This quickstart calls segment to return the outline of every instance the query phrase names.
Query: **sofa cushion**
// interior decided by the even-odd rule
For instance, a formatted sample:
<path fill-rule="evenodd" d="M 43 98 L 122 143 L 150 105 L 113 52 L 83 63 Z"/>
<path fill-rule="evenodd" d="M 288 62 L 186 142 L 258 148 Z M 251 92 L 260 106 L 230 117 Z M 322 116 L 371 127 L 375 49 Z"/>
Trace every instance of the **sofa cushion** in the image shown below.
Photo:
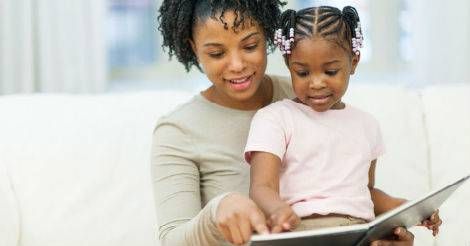
<path fill-rule="evenodd" d="M 378 158 L 376 173 L 376 186 L 387 193 L 391 195 L 408 199 L 412 199 L 420 197 L 430 191 L 429 176 L 430 178 L 428 148 L 426 138 L 426 133 L 424 124 L 422 103 L 418 91 L 402 87 L 390 85 L 351 84 L 347 92 L 344 100 L 359 108 L 371 113 L 380 123 L 386 148 L 386 152 L 384 156 Z M 432 245 L 434 240 L 430 232 L 420 227 L 415 227 L 410 230 L 415 234 L 415 245 Z"/>
<path fill-rule="evenodd" d="M 470 174 L 470 85 L 438 85 L 427 88 L 423 92 L 423 99 L 426 116 L 430 148 L 431 163 L 431 179 L 433 188 L 439 187 L 466 175 Z M 470 183 L 468 182 L 456 191 L 456 192 L 442 207 L 440 211 L 443 222 L 438 239 L 438 245 L 468 245 L 470 241 L 468 235 L 465 235 L 465 228 L 468 228 L 468 223 L 470 220 L 470 213 L 466 212 L 470 204 Z"/>
<path fill-rule="evenodd" d="M 407 198 L 415 198 L 422 195 L 430 190 L 428 179 L 429 175 L 428 168 L 428 151 L 423 120 L 423 113 L 421 99 L 416 91 L 395 86 L 379 85 L 351 85 L 351 87 L 346 93 L 345 101 L 349 102 L 353 105 L 370 113 L 379 121 L 382 131 L 386 149 L 386 154 L 378 159 L 376 179 L 377 187 L 383 188 L 387 192 L 391 194 Z M 395 182 L 399 179 L 399 183 Z"/>
<path fill-rule="evenodd" d="M 6 167 L 4 163 L 0 162 L 0 225 L 0 245 L 5 246 L 16 246 L 19 239 L 19 223 L 18 210 L 16 202 L 10 181 L 10 179 L 8 176 Z"/>
<path fill-rule="evenodd" d="M 155 236 L 156 222 L 150 179 L 150 147 L 153 127 L 160 115 L 169 110 L 177 104 L 189 98 L 189 94 L 169 92 L 150 93 L 93 95 L 54 95 L 8 96 L 0 98 L 0 111 L 5 120 L 0 121 L 0 147 L 2 151 L 0 162 L 8 163 L 13 188 L 18 201 L 21 219 L 21 245 L 48 246 L 78 245 L 101 246 L 138 245 L 149 246 L 158 244 Z"/>

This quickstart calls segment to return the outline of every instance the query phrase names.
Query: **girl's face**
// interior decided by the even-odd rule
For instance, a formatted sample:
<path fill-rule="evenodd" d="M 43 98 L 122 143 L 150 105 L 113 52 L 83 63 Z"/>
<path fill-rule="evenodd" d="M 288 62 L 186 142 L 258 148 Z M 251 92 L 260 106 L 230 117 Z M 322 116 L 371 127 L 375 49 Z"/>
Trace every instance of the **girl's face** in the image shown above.
<path fill-rule="evenodd" d="M 210 100 L 224 106 L 241 109 L 250 109 L 257 108 L 265 95 L 265 91 L 260 89 L 260 85 L 264 79 L 267 62 L 266 39 L 262 28 L 254 21 L 250 26 L 250 20 L 246 21 L 245 25 L 241 25 L 234 31 L 231 24 L 235 20 L 235 15 L 233 11 L 229 11 L 224 14 L 224 20 L 228 25 L 228 29 L 224 29 L 224 24 L 219 20 L 209 18 L 205 21 L 196 23 L 193 29 L 193 38 L 190 42 L 201 66 L 213 86 L 206 91 L 204 95 Z"/>
<path fill-rule="evenodd" d="M 288 61 L 288 67 L 291 74 L 294 91 L 298 99 L 304 104 L 309 106 L 316 111 L 323 112 L 332 109 L 342 109 L 345 105 L 340 101 L 347 89 L 350 75 L 354 73 L 356 67 L 359 61 L 359 56 L 353 55 L 334 42 L 323 38 L 313 37 L 311 38 L 305 38 L 297 40 Z"/>

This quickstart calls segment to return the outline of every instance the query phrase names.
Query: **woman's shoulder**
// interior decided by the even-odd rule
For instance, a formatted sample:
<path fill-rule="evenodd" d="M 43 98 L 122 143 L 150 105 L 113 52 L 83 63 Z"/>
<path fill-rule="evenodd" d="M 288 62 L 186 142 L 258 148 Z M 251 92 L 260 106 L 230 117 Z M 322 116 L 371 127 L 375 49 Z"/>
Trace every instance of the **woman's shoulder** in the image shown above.
<path fill-rule="evenodd" d="M 273 102 L 281 100 L 287 98 L 295 98 L 292 86 L 291 78 L 287 76 L 273 75 L 268 75 L 271 79 L 273 83 L 273 89 L 274 93 L 273 98 Z"/>
<path fill-rule="evenodd" d="M 161 115 L 158 120 L 155 127 L 157 127 L 163 124 L 182 125 L 186 122 L 194 120 L 194 119 L 202 110 L 201 102 L 198 98 L 197 94 L 190 99 L 182 103 L 177 105 L 172 109 Z"/>

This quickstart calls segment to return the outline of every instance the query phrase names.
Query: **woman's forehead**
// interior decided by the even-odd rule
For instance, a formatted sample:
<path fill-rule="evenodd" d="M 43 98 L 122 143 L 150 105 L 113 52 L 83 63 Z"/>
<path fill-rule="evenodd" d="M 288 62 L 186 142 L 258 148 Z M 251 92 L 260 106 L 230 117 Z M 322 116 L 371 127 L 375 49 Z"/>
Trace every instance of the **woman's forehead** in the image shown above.
<path fill-rule="evenodd" d="M 214 38 L 221 37 L 230 37 L 239 36 L 241 37 L 251 33 L 257 32 L 263 35 L 263 31 L 261 27 L 255 20 L 251 19 L 246 19 L 242 22 L 237 24 L 236 16 L 233 12 L 224 14 L 223 18 L 208 18 L 205 20 L 200 20 L 195 24 L 193 32 L 193 38 L 197 39 L 197 37 L 210 37 Z"/>
<path fill-rule="evenodd" d="M 221 27 L 225 29 L 231 29 L 237 32 L 246 29 L 259 26 L 259 24 L 253 17 L 249 16 L 246 12 L 242 15 L 240 12 L 236 12 L 232 10 L 227 10 L 223 12 L 217 12 L 210 16 L 208 16 L 197 18 L 194 24 L 195 29 L 203 27 L 203 28 L 208 26 L 215 27 Z"/>

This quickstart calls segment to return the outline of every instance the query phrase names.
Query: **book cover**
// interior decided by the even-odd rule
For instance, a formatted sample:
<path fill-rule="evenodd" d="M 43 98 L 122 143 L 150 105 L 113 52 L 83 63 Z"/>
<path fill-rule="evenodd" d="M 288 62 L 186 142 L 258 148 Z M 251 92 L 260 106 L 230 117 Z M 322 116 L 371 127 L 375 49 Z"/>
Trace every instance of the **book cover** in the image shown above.
<path fill-rule="evenodd" d="M 460 186 L 470 177 L 470 175 L 445 186 L 428 193 L 417 199 L 408 202 L 379 216 L 374 220 L 368 223 L 360 225 L 334 227 L 298 232 L 287 232 L 275 234 L 263 235 L 254 235 L 250 242 L 250 246 L 279 246 L 296 245 L 300 246 L 323 245 L 356 245 L 360 246 L 369 245 L 372 241 L 383 238 L 393 233 L 393 229 L 400 226 L 408 228 L 416 225 L 427 218 L 429 218 L 435 210 L 439 208 L 444 201 Z"/>

